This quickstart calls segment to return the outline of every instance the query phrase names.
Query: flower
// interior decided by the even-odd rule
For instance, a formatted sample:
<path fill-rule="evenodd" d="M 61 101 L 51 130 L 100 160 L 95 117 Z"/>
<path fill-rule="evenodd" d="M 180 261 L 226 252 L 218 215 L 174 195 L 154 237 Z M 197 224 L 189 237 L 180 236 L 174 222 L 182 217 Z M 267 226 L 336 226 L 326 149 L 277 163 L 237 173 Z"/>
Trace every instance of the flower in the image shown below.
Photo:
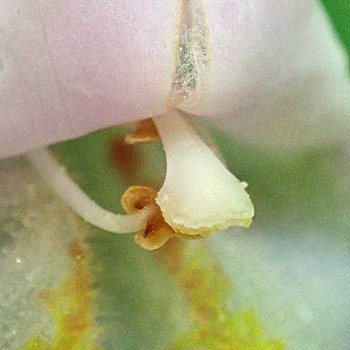
<path fill-rule="evenodd" d="M 188 7 L 206 27 L 200 38 L 209 36 L 208 46 L 196 45 L 196 53 L 207 53 L 211 64 L 189 101 L 174 98 L 180 108 L 203 117 L 223 116 L 207 119 L 235 137 L 235 141 L 218 133 L 216 139 L 231 170 L 250 183 L 249 189 L 258 213 L 256 223 L 248 233 L 237 229 L 197 242 L 189 242 L 173 237 L 164 247 L 152 254 L 136 247 L 127 237 L 113 236 L 84 223 L 40 179 L 22 156 L 0 161 L 0 184 L 0 258 L 2 268 L 0 294 L 0 347 L 12 349 L 49 349 L 68 344 L 71 349 L 165 349 L 226 347 L 268 349 L 310 349 L 347 348 L 349 341 L 347 321 L 349 317 L 349 237 L 348 149 L 333 145 L 339 141 L 346 141 L 349 115 L 348 77 L 344 54 L 321 9 L 315 1 L 217 2 L 207 0 L 187 2 Z M 177 87 L 183 97 L 194 92 L 171 85 L 175 76 L 193 88 L 191 59 L 184 75 L 176 75 L 173 57 L 187 58 L 172 51 L 179 38 L 174 32 L 180 22 L 193 34 L 190 15 L 184 20 L 177 2 L 133 2 L 127 5 L 114 1 L 93 4 L 77 1 L 73 3 L 4 1 L 1 6 L 0 51 L 1 156 L 6 157 L 123 122 L 168 113 L 171 89 Z M 90 209 L 80 205 L 90 198 L 112 212 L 117 211 L 123 189 L 106 155 L 107 140 L 120 130 L 106 130 L 54 147 L 65 159 L 64 164 L 83 192 L 64 177 L 63 183 L 79 196 L 69 196 L 83 213 Z M 143 165 L 152 167 L 152 181 L 161 162 L 159 146 L 146 150 L 139 148 Z M 63 170 L 54 166 L 45 168 L 51 177 Z M 203 59 L 194 77 L 202 77 L 206 64 Z M 209 242 L 213 259 L 208 258 L 205 242 Z M 44 151 L 36 160 L 46 160 Z M 233 291 L 228 287 L 229 279 L 235 287 Z M 294 154 L 295 145 L 303 152 Z M 268 151 L 266 145 L 279 147 Z"/>

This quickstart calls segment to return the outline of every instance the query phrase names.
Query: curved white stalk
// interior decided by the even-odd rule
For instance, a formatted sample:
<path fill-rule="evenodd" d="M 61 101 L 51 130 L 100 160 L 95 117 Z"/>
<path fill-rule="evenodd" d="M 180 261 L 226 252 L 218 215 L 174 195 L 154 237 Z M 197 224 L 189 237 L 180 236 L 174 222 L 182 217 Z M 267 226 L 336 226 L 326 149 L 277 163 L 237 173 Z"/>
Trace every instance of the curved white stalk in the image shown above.
<path fill-rule="evenodd" d="M 51 185 L 61 198 L 65 200 L 73 210 L 87 221 L 93 225 L 108 231 L 122 234 L 136 232 L 142 230 L 146 227 L 147 221 L 152 212 L 151 208 L 147 207 L 135 213 L 128 215 L 118 215 L 104 209 L 99 206 L 84 193 L 74 181 L 68 176 L 63 167 L 59 165 L 46 149 L 40 149 L 26 153 L 33 164 L 50 185 Z"/>
<path fill-rule="evenodd" d="M 212 231 L 219 231 L 231 226 L 249 226 L 255 212 L 249 196 L 245 191 L 246 184 L 241 182 L 229 172 L 205 143 L 199 137 L 178 111 L 173 111 L 165 115 L 158 116 L 153 119 L 159 133 L 165 149 L 167 161 L 167 172 L 164 184 L 158 194 L 156 201 L 162 211 L 165 221 L 175 230 L 181 233 L 192 235 L 204 235 Z"/>

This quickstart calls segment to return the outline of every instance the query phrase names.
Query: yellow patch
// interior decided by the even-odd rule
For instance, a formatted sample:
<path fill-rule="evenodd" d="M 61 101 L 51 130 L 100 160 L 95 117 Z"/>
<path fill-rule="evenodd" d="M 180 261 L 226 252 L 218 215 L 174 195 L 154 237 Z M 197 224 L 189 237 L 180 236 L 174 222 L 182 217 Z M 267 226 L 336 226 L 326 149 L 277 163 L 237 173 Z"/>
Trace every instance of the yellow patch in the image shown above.
<path fill-rule="evenodd" d="M 209 258 L 207 252 L 203 251 L 191 257 L 175 257 L 171 261 L 178 261 L 177 265 L 172 265 L 161 256 L 156 255 L 169 267 L 184 290 L 190 305 L 191 311 L 191 317 L 194 321 L 194 328 L 186 334 L 182 335 L 173 346 L 170 350 L 282 350 L 286 349 L 281 340 L 270 340 L 264 334 L 262 328 L 253 312 L 251 311 L 244 311 L 234 314 L 229 310 L 228 303 L 231 292 L 231 286 L 229 280 L 217 265 L 213 259 Z"/>
<path fill-rule="evenodd" d="M 68 252 L 72 265 L 73 271 L 58 290 L 52 290 L 48 289 L 41 292 L 39 296 L 40 300 L 48 307 L 53 317 L 57 327 L 56 335 L 51 345 L 38 338 L 32 339 L 22 350 L 97 350 L 96 341 L 98 331 L 92 322 L 91 317 L 91 303 L 94 293 L 90 288 L 91 276 L 89 266 L 90 256 L 85 247 L 80 243 L 76 241 L 70 245 Z"/>

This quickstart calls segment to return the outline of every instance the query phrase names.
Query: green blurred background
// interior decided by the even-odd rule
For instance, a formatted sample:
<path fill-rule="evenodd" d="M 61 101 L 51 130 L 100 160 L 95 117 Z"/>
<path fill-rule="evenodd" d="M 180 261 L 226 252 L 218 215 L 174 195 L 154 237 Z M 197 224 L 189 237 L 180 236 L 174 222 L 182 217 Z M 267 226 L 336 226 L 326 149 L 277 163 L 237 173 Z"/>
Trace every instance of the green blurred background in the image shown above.
<path fill-rule="evenodd" d="M 321 0 L 328 13 L 338 34 L 343 42 L 349 54 L 350 54 L 350 0 Z"/>

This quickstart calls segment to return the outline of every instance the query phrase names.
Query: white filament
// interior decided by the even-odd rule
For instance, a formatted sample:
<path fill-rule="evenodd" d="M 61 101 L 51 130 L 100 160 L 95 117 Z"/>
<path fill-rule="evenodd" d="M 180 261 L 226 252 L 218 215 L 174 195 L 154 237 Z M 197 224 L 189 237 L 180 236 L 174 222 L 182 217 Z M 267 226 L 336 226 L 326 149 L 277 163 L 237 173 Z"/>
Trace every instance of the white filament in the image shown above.
<path fill-rule="evenodd" d="M 102 208 L 86 195 L 72 179 L 68 176 L 63 167 L 59 165 L 53 156 L 45 149 L 30 151 L 27 155 L 33 164 L 61 198 L 79 215 L 88 222 L 95 226 L 110 232 L 122 234 L 135 232 L 143 230 L 146 226 L 148 217 L 151 215 L 151 208 L 145 208 L 131 215 L 117 215 Z"/>

